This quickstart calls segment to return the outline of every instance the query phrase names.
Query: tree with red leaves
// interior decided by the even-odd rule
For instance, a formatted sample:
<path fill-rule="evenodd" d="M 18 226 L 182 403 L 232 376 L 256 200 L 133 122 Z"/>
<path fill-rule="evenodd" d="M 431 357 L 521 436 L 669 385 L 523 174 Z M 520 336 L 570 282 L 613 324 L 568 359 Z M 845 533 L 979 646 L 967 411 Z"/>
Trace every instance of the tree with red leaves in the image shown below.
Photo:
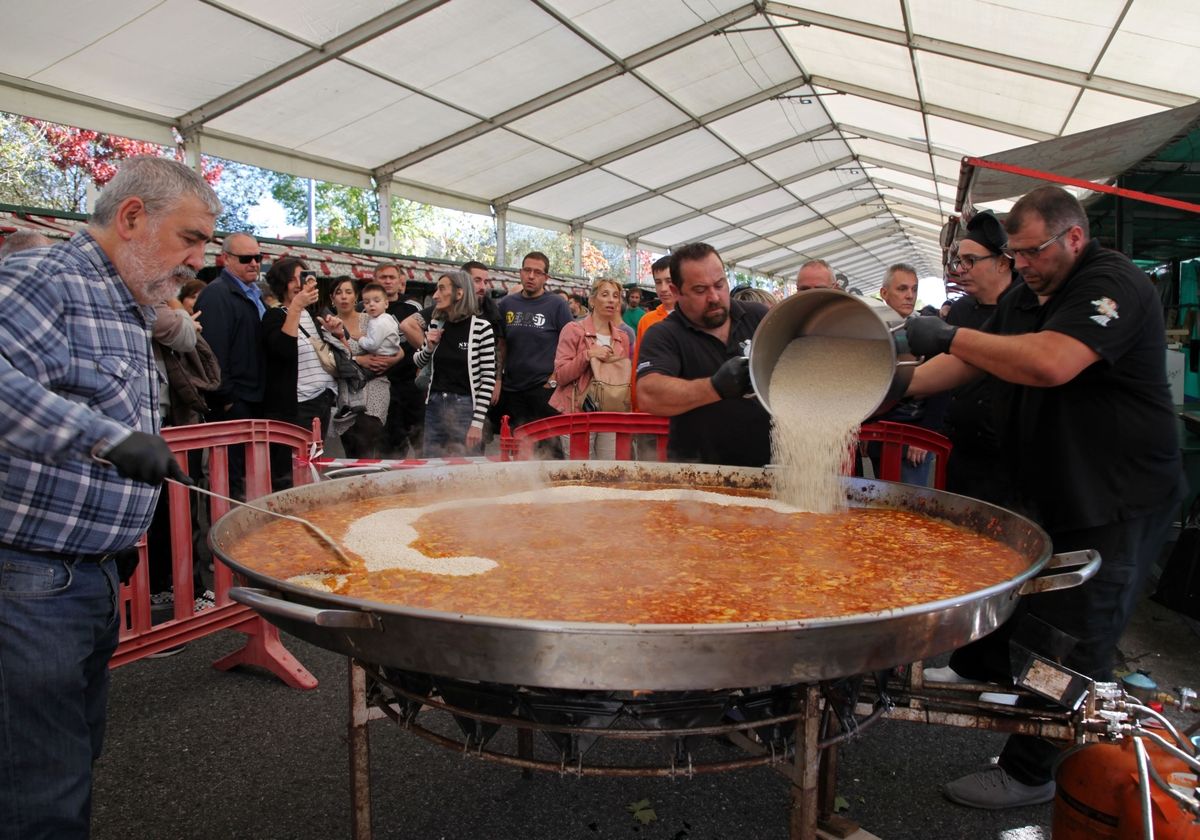
<path fill-rule="evenodd" d="M 50 163 L 59 170 L 80 169 L 87 173 L 98 187 L 106 185 L 115 175 L 120 161 L 139 155 L 164 156 L 164 147 L 154 143 L 101 133 L 93 130 L 60 125 L 29 118 L 28 122 L 38 127 L 51 147 Z M 204 178 L 213 186 L 219 181 L 223 165 L 209 159 L 203 159 Z M 174 155 L 177 160 L 183 160 L 182 150 L 176 149 Z"/>

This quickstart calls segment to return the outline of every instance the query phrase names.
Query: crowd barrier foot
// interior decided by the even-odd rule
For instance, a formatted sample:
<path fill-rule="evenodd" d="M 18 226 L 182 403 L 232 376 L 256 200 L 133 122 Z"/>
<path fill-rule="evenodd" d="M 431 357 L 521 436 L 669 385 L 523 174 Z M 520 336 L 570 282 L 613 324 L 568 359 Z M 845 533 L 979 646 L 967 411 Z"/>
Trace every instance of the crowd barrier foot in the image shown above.
<path fill-rule="evenodd" d="M 277 628 L 260 619 L 247 628 L 236 628 L 248 636 L 243 647 L 212 663 L 215 669 L 225 671 L 243 665 L 257 666 L 271 672 L 291 688 L 306 690 L 316 689 L 319 681 L 284 647 Z"/>

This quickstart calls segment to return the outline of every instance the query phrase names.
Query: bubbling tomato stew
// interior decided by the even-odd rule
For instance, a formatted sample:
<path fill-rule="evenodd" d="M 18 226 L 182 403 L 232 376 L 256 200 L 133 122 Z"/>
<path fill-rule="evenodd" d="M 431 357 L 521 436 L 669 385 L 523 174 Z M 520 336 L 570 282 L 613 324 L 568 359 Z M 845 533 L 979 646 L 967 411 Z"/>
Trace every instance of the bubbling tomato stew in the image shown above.
<path fill-rule="evenodd" d="M 360 599 L 475 616 L 628 624 L 714 624 L 825 618 L 910 606 L 962 596 L 1011 579 L 1026 569 L 1029 561 L 1004 543 L 920 514 L 892 509 L 853 509 L 831 514 L 798 513 L 762 496 L 704 488 L 684 490 L 643 485 L 612 487 L 557 485 L 551 488 L 497 497 L 431 501 L 411 493 L 324 506 L 303 514 L 346 547 L 355 568 L 341 569 L 329 550 L 298 524 L 277 519 L 240 539 L 229 551 L 234 560 L 268 577 Z"/>

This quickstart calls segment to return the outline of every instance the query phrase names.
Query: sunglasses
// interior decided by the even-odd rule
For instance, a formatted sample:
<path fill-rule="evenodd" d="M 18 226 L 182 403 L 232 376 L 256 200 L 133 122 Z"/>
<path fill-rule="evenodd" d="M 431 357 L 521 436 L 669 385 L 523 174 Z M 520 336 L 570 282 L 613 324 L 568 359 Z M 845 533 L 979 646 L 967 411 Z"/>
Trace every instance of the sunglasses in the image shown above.
<path fill-rule="evenodd" d="M 248 264 L 252 262 L 257 262 L 261 264 L 264 256 L 259 252 L 258 254 L 236 255 L 238 254 L 227 254 L 227 258 L 235 259 L 242 264 Z"/>

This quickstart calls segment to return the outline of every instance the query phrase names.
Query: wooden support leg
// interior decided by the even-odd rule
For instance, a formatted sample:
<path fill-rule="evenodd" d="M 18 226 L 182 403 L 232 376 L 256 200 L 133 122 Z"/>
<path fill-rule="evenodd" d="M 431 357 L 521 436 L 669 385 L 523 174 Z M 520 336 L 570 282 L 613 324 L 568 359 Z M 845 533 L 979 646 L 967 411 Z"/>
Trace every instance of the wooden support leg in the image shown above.
<path fill-rule="evenodd" d="M 368 727 L 369 711 L 366 701 L 366 675 L 364 670 L 348 657 L 349 687 L 349 705 L 348 734 L 352 830 L 351 837 L 355 840 L 372 840 L 370 792 L 369 733 Z"/>
<path fill-rule="evenodd" d="M 820 691 L 817 685 L 798 687 L 799 703 L 803 716 L 796 723 L 795 753 L 791 779 L 792 789 L 792 798 L 789 816 L 789 840 L 817 840 L 818 794 L 818 780 L 820 761 Z"/>
<path fill-rule="evenodd" d="M 533 730 L 522 728 L 517 728 L 517 753 L 519 758 L 526 759 L 532 759 L 533 755 Z M 521 774 L 523 779 L 527 779 L 532 778 L 533 774 L 529 768 L 523 768 Z"/>

